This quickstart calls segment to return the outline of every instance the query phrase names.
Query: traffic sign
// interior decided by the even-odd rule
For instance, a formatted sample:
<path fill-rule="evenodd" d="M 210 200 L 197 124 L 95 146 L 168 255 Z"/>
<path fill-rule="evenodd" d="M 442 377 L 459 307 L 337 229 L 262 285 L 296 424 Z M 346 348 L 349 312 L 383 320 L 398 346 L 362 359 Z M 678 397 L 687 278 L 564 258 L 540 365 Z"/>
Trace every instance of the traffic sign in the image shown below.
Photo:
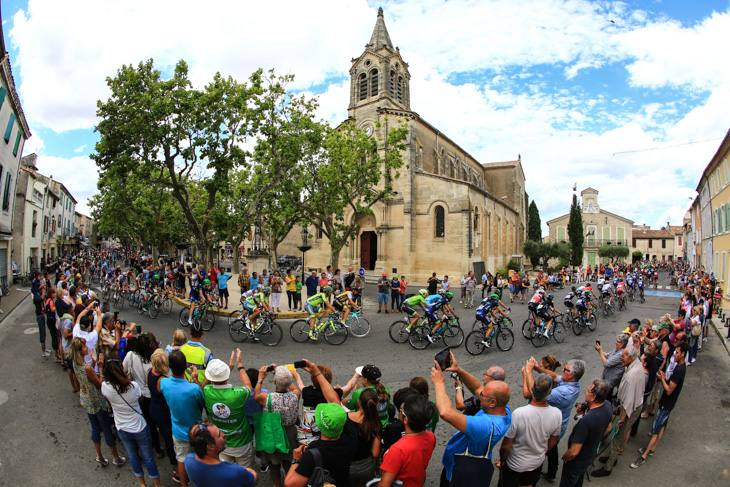
<path fill-rule="evenodd" d="M 364 268 L 360 268 L 359 271 L 359 275 L 362 277 L 364 277 L 365 272 Z"/>

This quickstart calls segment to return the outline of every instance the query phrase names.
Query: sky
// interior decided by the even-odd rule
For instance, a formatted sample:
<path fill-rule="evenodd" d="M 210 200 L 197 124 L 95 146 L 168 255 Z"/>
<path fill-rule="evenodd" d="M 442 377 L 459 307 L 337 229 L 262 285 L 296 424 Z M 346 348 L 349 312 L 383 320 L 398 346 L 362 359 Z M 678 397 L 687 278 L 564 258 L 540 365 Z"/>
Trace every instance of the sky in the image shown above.
<path fill-rule="evenodd" d="M 2 9 L 3 31 L 21 101 L 33 136 L 25 144 L 24 155 L 37 152 L 39 171 L 64 183 L 79 202 L 78 211 L 88 213 L 87 199 L 97 191 L 97 169 L 89 157 L 98 141 L 96 103 L 110 96 L 105 80 L 121 67 L 151 58 L 164 75 L 182 58 L 189 64 L 192 83 L 201 88 L 218 72 L 244 81 L 258 67 L 296 75 L 291 89 L 319 96 L 319 116 L 335 124 L 346 118 L 351 60 L 362 53 L 375 24 L 378 7 L 383 7 L 389 35 L 410 67 L 411 108 L 483 163 L 521 158 L 529 197 L 537 203 L 543 223 L 568 212 L 573 188 L 595 187 L 601 208 L 650 226 L 679 225 L 694 197 L 699 178 L 730 127 L 730 63 L 725 62 L 730 41 L 730 0 L 642 0 L 622 2 L 575 0 L 330 0 L 259 2 L 220 0 L 204 4 L 187 0 L 124 1 L 104 0 L 3 0 Z"/>

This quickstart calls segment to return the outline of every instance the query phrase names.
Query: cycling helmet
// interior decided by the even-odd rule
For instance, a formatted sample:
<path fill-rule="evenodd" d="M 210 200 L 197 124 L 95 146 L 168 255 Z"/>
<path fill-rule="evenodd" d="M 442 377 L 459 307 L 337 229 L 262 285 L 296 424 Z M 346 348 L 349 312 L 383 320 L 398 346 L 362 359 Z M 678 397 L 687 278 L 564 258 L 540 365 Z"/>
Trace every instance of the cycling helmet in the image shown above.
<path fill-rule="evenodd" d="M 259 284 L 257 287 L 257 291 L 263 291 L 264 287 L 263 285 Z"/>
<path fill-rule="evenodd" d="M 450 292 L 446 292 L 445 295 L 447 299 L 451 300 L 453 297 L 454 296 L 452 292 L 448 291 Z"/>
<path fill-rule="evenodd" d="M 324 286 L 323 291 L 323 292 L 328 293 L 332 293 L 332 287 L 328 285 L 329 286 Z"/>
<path fill-rule="evenodd" d="M 427 297 L 428 295 L 428 291 L 425 289 L 421 289 L 420 291 L 419 289 L 419 294 L 423 297 Z"/>
<path fill-rule="evenodd" d="M 572 286 L 572 288 L 571 288 L 574 293 L 576 290 L 576 286 Z"/>
<path fill-rule="evenodd" d="M 444 289 L 440 289 L 439 291 L 438 289 L 438 294 L 443 296 L 444 294 L 445 296 L 446 292 Z"/>
<path fill-rule="evenodd" d="M 264 286 L 263 292 L 266 294 L 271 294 L 271 287 L 267 287 L 269 286 L 265 287 Z"/>
<path fill-rule="evenodd" d="M 203 283 L 206 285 L 210 285 L 211 281 L 208 279 L 204 279 Z"/>
<path fill-rule="evenodd" d="M 553 298 L 553 294 L 549 294 L 546 296 L 547 300 L 552 300 Z"/>
<path fill-rule="evenodd" d="M 490 299 L 499 300 L 499 295 L 497 294 L 491 294 L 489 297 Z"/>
<path fill-rule="evenodd" d="M 159 280 L 160 279 L 160 275 L 159 274 L 155 274 L 154 277 L 154 278 Z"/>
<path fill-rule="evenodd" d="M 539 287 L 541 288 L 538 288 L 537 292 L 540 294 L 545 294 L 545 289 L 543 287 Z"/>

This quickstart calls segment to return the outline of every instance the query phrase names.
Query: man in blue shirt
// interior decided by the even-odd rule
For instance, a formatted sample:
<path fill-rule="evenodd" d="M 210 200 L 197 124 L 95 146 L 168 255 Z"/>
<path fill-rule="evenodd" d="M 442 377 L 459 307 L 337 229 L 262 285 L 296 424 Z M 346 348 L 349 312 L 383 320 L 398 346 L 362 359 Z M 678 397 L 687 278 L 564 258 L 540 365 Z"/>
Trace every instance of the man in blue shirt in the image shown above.
<path fill-rule="evenodd" d="M 170 408 L 172 423 L 172 432 L 175 455 L 178 462 L 177 474 L 183 487 L 187 487 L 188 482 L 185 465 L 186 456 L 193 451 L 189 442 L 188 431 L 193 424 L 202 420 L 201 411 L 205 404 L 203 394 L 199 384 L 190 383 L 185 377 L 185 373 L 187 366 L 187 361 L 183 352 L 176 350 L 169 354 L 169 363 L 172 376 L 159 381 L 160 391 L 165 398 Z M 197 378 L 197 370 L 193 370 L 192 377 Z"/>
<path fill-rule="evenodd" d="M 488 453 L 487 458 L 491 461 L 493 448 L 500 442 L 510 426 L 512 415 L 508 405 L 510 394 L 509 386 L 504 382 L 495 380 L 482 385 L 480 381 L 460 367 L 451 352 L 451 366 L 445 370 L 457 373 L 462 383 L 468 387 L 472 393 L 479 396 L 481 409 L 475 416 L 462 415 L 454 406 L 446 390 L 443 373 L 438 363 L 434 361 L 435 366 L 431 370 L 431 379 L 434 386 L 437 408 L 442 419 L 452 425 L 458 430 L 448 442 L 442 458 L 443 468 L 440 483 L 441 487 L 448 487 L 452 479 L 452 474 L 458 474 L 454 471 L 455 455 L 464 453 L 468 447 L 470 455 L 483 456 Z M 489 485 L 492 477 L 479 480 L 480 485 Z"/>
<path fill-rule="evenodd" d="M 192 425 L 189 430 L 190 445 L 195 452 L 187 455 L 185 461 L 185 467 L 192 482 L 198 487 L 243 487 L 255 485 L 258 480 L 258 475 L 254 470 L 240 466 L 235 463 L 222 462 L 219 458 L 219 454 L 226 448 L 226 441 L 225 436 L 216 426 L 209 422 L 200 422 Z"/>
<path fill-rule="evenodd" d="M 219 299 L 221 303 L 225 302 L 224 309 L 228 309 L 228 303 L 229 293 L 227 288 L 228 286 L 227 282 L 232 276 L 222 270 L 219 270 L 217 277 L 219 295 Z"/>
<path fill-rule="evenodd" d="M 523 369 L 523 395 L 527 400 L 532 398 L 531 392 L 534 384 L 533 369 L 541 373 L 547 373 L 553 377 L 554 386 L 547 400 L 548 405 L 558 408 L 562 414 L 562 424 L 558 442 L 566 432 L 571 413 L 580 393 L 580 379 L 583 375 L 585 370 L 585 362 L 577 359 L 571 360 L 565 365 L 561 376 L 537 363 L 535 359 L 531 358 Z M 557 444 L 547 452 L 548 472 L 541 472 L 541 476 L 547 480 L 554 481 L 556 477 L 558 468 L 558 449 Z"/>
<path fill-rule="evenodd" d="M 311 297 L 317 294 L 317 290 L 319 285 L 319 282 L 317 278 L 317 272 L 312 270 L 312 274 L 306 279 L 305 283 L 307 290 L 307 297 Z"/>

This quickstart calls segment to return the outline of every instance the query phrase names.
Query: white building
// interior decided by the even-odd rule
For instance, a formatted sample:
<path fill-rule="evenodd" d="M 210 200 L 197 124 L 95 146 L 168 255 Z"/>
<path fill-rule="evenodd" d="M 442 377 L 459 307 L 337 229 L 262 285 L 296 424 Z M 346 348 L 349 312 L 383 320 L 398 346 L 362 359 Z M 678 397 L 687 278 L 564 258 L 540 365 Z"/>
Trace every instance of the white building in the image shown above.
<path fill-rule="evenodd" d="M 0 140 L 0 277 L 10 277 L 10 267 L 12 248 L 13 216 L 15 197 L 15 188 L 18 171 L 25 141 L 31 136 L 14 83 L 8 54 L 5 49 L 4 36 L 2 29 L 2 19 L 0 19 L 0 91 L 0 131 L 3 135 L 3 140 Z"/>
<path fill-rule="evenodd" d="M 76 240 L 78 233 L 75 219 L 77 202 L 65 186 L 61 183 L 57 182 L 59 189 L 60 200 L 57 209 L 57 246 L 63 249 L 58 252 L 72 251 L 76 246 Z"/>

